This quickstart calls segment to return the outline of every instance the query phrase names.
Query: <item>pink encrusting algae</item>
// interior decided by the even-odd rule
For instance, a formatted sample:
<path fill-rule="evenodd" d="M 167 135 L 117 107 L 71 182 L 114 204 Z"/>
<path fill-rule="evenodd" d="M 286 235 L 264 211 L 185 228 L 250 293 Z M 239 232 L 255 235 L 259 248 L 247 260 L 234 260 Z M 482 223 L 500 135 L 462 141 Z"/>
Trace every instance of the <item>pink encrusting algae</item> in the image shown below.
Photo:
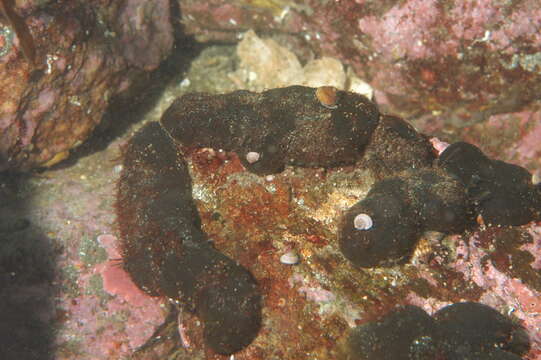
<path fill-rule="evenodd" d="M 108 260 L 95 266 L 93 272 L 101 275 L 103 282 L 103 289 L 115 298 L 107 302 L 107 310 L 112 317 L 128 311 L 130 315 L 124 326 L 125 337 L 119 337 L 119 340 L 123 338 L 129 341 L 120 347 L 125 355 L 131 354 L 136 349 L 148 340 L 157 326 L 163 322 L 165 313 L 163 309 L 164 299 L 154 298 L 149 296 L 140 290 L 132 281 L 129 276 L 122 267 L 120 254 L 118 250 L 118 239 L 113 235 L 106 234 L 98 236 L 97 241 L 106 249 L 108 256 Z"/>
<path fill-rule="evenodd" d="M 471 280 L 485 291 L 479 301 L 483 303 L 515 317 L 519 319 L 528 332 L 532 346 L 526 359 L 537 360 L 541 359 L 541 319 L 539 315 L 541 311 L 540 293 L 531 287 L 527 286 L 521 279 L 511 277 L 496 268 L 491 260 L 486 261 L 488 252 L 479 246 L 478 234 L 474 234 L 468 241 L 460 240 L 457 249 L 457 258 L 453 267 L 464 275 L 465 280 Z M 533 225 L 534 231 L 539 232 L 539 225 Z"/>
<path fill-rule="evenodd" d="M 439 19 L 441 18 L 440 9 L 436 0 L 421 1 L 409 1 L 397 4 L 380 18 L 375 16 L 361 17 L 358 21 L 359 30 L 372 36 L 373 40 L 378 44 L 378 51 L 385 57 L 389 59 L 396 59 L 404 57 L 415 59 L 435 56 L 439 53 L 448 53 L 456 50 L 458 44 L 450 40 L 435 42 L 431 34 L 434 28 L 441 26 Z"/>
<path fill-rule="evenodd" d="M 120 253 L 118 249 L 118 240 L 115 236 L 106 234 L 98 236 L 98 241 L 107 251 L 109 258 L 106 262 L 96 265 L 95 269 L 102 277 L 104 290 L 110 294 L 116 296 L 134 306 L 144 307 L 153 304 L 159 304 L 160 302 L 141 291 L 133 282 L 126 271 L 122 267 L 121 261 L 122 261 Z"/>
<path fill-rule="evenodd" d="M 532 237 L 533 242 L 525 244 L 520 247 L 520 250 L 525 250 L 529 252 L 534 257 L 534 261 L 530 265 L 533 269 L 537 270 L 541 270 L 541 226 L 532 225 L 528 229 L 529 233 Z"/>

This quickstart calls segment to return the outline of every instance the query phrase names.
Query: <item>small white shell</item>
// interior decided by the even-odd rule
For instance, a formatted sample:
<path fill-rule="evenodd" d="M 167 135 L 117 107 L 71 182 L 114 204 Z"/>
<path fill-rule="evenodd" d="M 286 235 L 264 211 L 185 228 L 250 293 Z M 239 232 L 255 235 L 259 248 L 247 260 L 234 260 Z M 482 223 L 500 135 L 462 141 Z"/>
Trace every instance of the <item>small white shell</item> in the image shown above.
<path fill-rule="evenodd" d="M 248 152 L 246 155 L 246 161 L 251 164 L 255 163 L 256 162 L 260 159 L 260 154 L 257 152 Z"/>
<path fill-rule="evenodd" d="M 373 226 L 373 222 L 371 217 L 367 214 L 363 213 L 357 215 L 354 219 L 354 227 L 359 230 L 368 230 Z"/>
<path fill-rule="evenodd" d="M 294 265 L 298 263 L 299 261 L 299 256 L 293 251 L 289 251 L 285 253 L 280 257 L 280 262 L 283 264 L 290 265 Z"/>

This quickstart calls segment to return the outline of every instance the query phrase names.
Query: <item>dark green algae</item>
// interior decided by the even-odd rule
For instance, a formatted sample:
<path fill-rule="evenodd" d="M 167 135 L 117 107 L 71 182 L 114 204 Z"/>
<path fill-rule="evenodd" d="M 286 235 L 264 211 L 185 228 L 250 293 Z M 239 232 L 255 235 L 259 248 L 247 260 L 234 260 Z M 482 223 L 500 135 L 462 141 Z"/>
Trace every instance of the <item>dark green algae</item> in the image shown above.
<path fill-rule="evenodd" d="M 332 167 L 354 164 L 360 157 L 379 121 L 378 107 L 363 96 L 346 92 L 339 92 L 338 99 L 340 106 L 333 110 L 326 109 L 318 101 L 314 94 L 315 89 L 298 86 L 269 90 L 262 93 L 254 93 L 246 91 L 238 91 L 222 95 L 210 95 L 198 93 L 188 94 L 176 100 L 163 115 L 161 123 L 171 136 L 185 147 L 208 147 L 236 152 L 247 170 L 259 174 L 268 174 L 281 172 L 286 165 L 309 167 Z M 256 152 L 260 154 L 260 160 L 251 164 L 246 161 L 247 152 Z"/>
<path fill-rule="evenodd" d="M 460 302 L 443 307 L 431 317 L 421 308 L 413 306 L 405 306 L 394 310 L 379 320 L 358 326 L 350 332 L 348 342 L 349 354 L 343 357 L 348 360 L 426 360 L 443 359 L 447 360 L 510 359 L 519 359 L 529 350 L 530 344 L 525 330 L 519 325 L 490 307 L 479 303 L 471 302 Z"/>
<path fill-rule="evenodd" d="M 473 145 L 463 142 L 458 142 L 449 146 L 441 155 L 439 159 L 439 166 L 457 178 L 464 186 L 476 213 L 482 216 L 485 223 L 499 225 L 522 225 L 541 217 L 541 204 L 540 187 L 532 184 L 532 176 L 527 170 L 519 166 L 488 158 L 482 151 Z"/>
<path fill-rule="evenodd" d="M 473 214 L 464 187 L 455 174 L 451 174 L 432 164 L 436 157 L 427 138 L 416 132 L 402 119 L 380 115 L 376 106 L 361 95 L 338 91 L 338 108 L 328 109 L 319 104 L 312 88 L 296 86 L 260 93 L 239 91 L 224 95 L 188 94 L 176 100 L 159 122 L 146 125 L 132 138 L 127 147 L 117 196 L 117 214 L 123 250 L 123 265 L 136 284 L 151 296 L 165 296 L 195 312 L 203 322 L 205 343 L 218 353 L 231 354 L 244 348 L 256 337 L 261 325 L 261 294 L 258 283 L 247 269 L 215 249 L 201 228 L 201 221 L 193 200 L 191 179 L 182 153 L 189 148 L 209 147 L 236 152 L 247 170 L 259 174 L 278 173 L 287 165 L 306 167 L 352 166 L 364 161 L 382 179 L 366 198 L 353 207 L 358 210 L 382 212 L 382 224 L 377 221 L 373 230 L 361 232 L 351 228 L 351 222 L 345 221 L 339 235 L 342 253 L 357 266 L 387 266 L 408 261 L 421 232 L 431 228 L 450 233 L 460 232 L 472 223 Z M 394 229 L 397 218 L 404 219 L 403 229 L 407 236 L 405 240 Z M 247 152 L 260 153 L 260 160 L 249 164 L 245 159 Z M 450 221 L 442 222 L 434 218 L 442 209 L 450 214 Z M 370 238 L 360 250 L 350 247 L 368 234 Z"/>
<path fill-rule="evenodd" d="M 123 266 L 138 286 L 152 296 L 165 296 L 184 305 L 190 310 L 195 311 L 205 325 L 204 336 L 206 343 L 219 353 L 229 354 L 238 351 L 250 343 L 257 334 L 261 321 L 261 298 L 255 280 L 247 270 L 213 248 L 206 235 L 201 229 L 201 222 L 191 193 L 191 180 L 185 163 L 171 140 L 158 123 L 151 123 L 138 132 L 131 141 L 124 162 L 124 169 L 121 176 L 118 194 L 119 223 L 123 241 Z"/>

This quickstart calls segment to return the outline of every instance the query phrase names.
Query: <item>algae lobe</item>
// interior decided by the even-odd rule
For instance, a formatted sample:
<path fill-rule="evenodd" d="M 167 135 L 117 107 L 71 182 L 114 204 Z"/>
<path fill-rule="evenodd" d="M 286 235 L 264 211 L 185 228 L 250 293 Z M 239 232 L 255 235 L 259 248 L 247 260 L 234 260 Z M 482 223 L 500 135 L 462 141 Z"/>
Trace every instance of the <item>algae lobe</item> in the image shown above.
<path fill-rule="evenodd" d="M 201 222 L 192 198 L 191 181 L 185 162 L 178 154 L 175 146 L 159 124 L 151 123 L 140 130 L 129 143 L 119 186 L 118 200 L 119 226 L 122 240 L 123 266 L 140 288 L 153 296 L 165 296 L 184 305 L 198 315 L 205 325 L 204 334 L 206 342 L 218 353 L 229 354 L 237 352 L 253 340 L 257 334 L 261 323 L 261 300 L 255 280 L 247 270 L 229 258 L 213 249 L 206 235 L 201 229 Z"/>
<path fill-rule="evenodd" d="M 416 359 L 425 360 L 434 359 L 435 351 L 432 337 L 435 330 L 434 320 L 422 309 L 412 306 L 406 306 L 389 314 L 379 321 L 360 325 L 351 331 L 348 342 L 349 351 L 348 360 L 412 360 L 412 354 L 417 354 Z"/>
<path fill-rule="evenodd" d="M 462 142 L 458 142 L 449 146 L 441 155 L 439 159 L 439 165 L 462 182 L 466 188 L 468 196 L 475 207 L 476 212 L 481 215 L 487 224 L 502 225 L 523 225 L 535 219 L 541 218 L 541 189 L 532 183 L 532 175 L 525 169 L 519 166 L 488 158 L 474 145 Z"/>
<path fill-rule="evenodd" d="M 350 360 L 432 360 L 436 359 L 457 360 L 492 359 L 519 359 L 529 350 L 530 344 L 528 336 L 522 327 L 485 304 L 470 302 L 451 304 L 439 310 L 431 318 L 423 309 L 413 306 L 405 306 L 393 311 L 378 321 L 363 324 L 350 331 L 345 359 Z"/>
<path fill-rule="evenodd" d="M 459 233 L 473 223 L 473 216 L 466 198 L 463 186 L 439 168 L 423 168 L 402 172 L 394 177 L 389 177 L 375 184 L 366 197 L 348 210 L 342 219 L 339 239 L 342 252 L 353 264 L 363 267 L 390 266 L 404 263 L 408 261 L 422 232 L 427 231 L 438 231 L 444 233 Z M 365 213 L 373 218 L 373 226 L 367 230 L 357 230 L 354 225 L 354 218 L 361 213 Z"/>
<path fill-rule="evenodd" d="M 519 355 L 523 355 L 528 351 L 530 346 L 528 336 L 523 328 L 487 305 L 471 302 L 465 302 L 446 306 L 435 313 L 434 318 L 439 326 L 437 332 L 441 350 L 449 360 L 468 359 L 474 359 L 478 356 L 489 353 L 496 349 Z"/>

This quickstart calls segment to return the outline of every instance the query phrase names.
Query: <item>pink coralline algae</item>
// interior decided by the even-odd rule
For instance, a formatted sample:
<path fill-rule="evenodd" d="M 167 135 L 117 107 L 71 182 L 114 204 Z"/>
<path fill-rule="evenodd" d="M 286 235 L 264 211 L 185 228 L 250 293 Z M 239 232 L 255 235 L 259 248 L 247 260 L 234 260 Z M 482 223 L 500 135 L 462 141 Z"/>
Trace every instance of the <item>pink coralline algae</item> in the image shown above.
<path fill-rule="evenodd" d="M 463 274 L 466 281 L 472 281 L 485 291 L 481 294 L 480 302 L 501 310 L 517 318 L 529 333 L 532 347 L 527 359 L 541 359 L 541 319 L 538 315 L 541 313 L 540 292 L 520 279 L 495 267 L 494 260 L 490 260 L 489 251 L 479 245 L 479 235 L 474 235 L 466 241 L 461 239 L 457 248 L 457 259 L 453 266 L 458 271 Z M 540 225 L 529 225 L 529 231 L 539 235 Z M 534 247 L 539 246 L 539 236 L 535 239 Z M 540 256 L 537 251 L 536 256 Z M 504 255 L 510 257 L 512 255 Z"/>
<path fill-rule="evenodd" d="M 541 312 L 540 291 L 524 280 L 517 273 L 511 273 L 512 265 L 508 265 L 507 269 L 497 266 L 498 256 L 492 245 L 482 243 L 487 240 L 485 230 L 480 230 L 468 238 L 454 235 L 452 241 L 457 243 L 455 260 L 448 264 L 449 268 L 461 275 L 461 281 L 473 284 L 479 288 L 477 301 L 490 306 L 502 313 L 513 318 L 526 329 L 531 343 L 531 348 L 525 359 L 534 360 L 541 360 L 541 320 L 538 316 Z M 523 227 L 525 231 L 531 235 L 531 241 L 518 249 L 531 253 L 535 260 L 529 264 L 533 273 L 537 272 L 537 278 L 539 278 L 541 231 L 541 225 L 533 223 Z M 434 297 L 424 298 L 411 291 L 406 297 L 406 303 L 421 307 L 431 315 L 453 302 L 438 299 Z M 418 276 L 436 288 L 439 284 L 430 271 L 425 271 L 422 266 L 418 270 Z M 504 258 L 513 263 L 513 254 L 500 254 Z M 463 301 L 468 300 L 467 296 L 458 300 Z M 528 270 L 522 273 L 528 274 Z"/>
<path fill-rule="evenodd" d="M 525 119 L 524 124 L 533 124 L 534 128 L 525 135 L 522 140 L 520 146 L 515 149 L 514 148 L 514 152 L 519 155 L 521 161 L 527 161 L 530 159 L 539 159 L 541 155 L 541 150 L 536 146 L 539 142 L 541 138 L 541 112 L 536 112 L 534 113 L 528 112 Z"/>
<path fill-rule="evenodd" d="M 131 64 L 147 70 L 153 70 L 168 54 L 173 45 L 173 31 L 170 19 L 170 6 L 168 0 L 162 0 L 149 2 L 142 0 L 131 0 L 126 3 L 119 17 L 118 26 L 121 30 L 121 38 L 122 46 L 121 50 L 124 56 Z"/>
<path fill-rule="evenodd" d="M 377 46 L 377 51 L 389 60 L 402 58 L 417 59 L 431 57 L 438 53 L 456 50 L 458 44 L 431 37 L 431 29 L 439 25 L 440 9 L 436 0 L 430 0 L 421 2 L 409 1 L 402 5 L 397 4 L 382 16 L 371 16 L 363 17 L 358 20 L 359 29 L 365 34 L 370 35 Z"/>
<path fill-rule="evenodd" d="M 59 341 L 68 340 L 69 334 L 75 332 L 84 338 L 84 343 L 80 347 L 79 351 L 85 352 L 82 358 L 92 359 L 97 358 L 106 359 L 119 358 L 130 355 L 148 340 L 154 331 L 166 319 L 162 300 L 147 296 L 133 284 L 126 273 L 122 269 L 116 246 L 116 238 L 112 235 L 100 235 L 97 240 L 108 251 L 109 259 L 104 263 L 98 264 L 88 273 L 80 276 L 78 283 L 81 288 L 90 288 L 93 276 L 98 273 L 102 277 L 104 290 L 113 296 L 102 305 L 100 298 L 94 295 L 86 295 L 64 303 L 63 308 L 70 314 L 70 318 L 59 337 Z M 76 329 L 84 324 L 84 329 Z M 61 352 L 59 359 L 64 358 Z M 72 355 L 66 354 L 68 359 Z"/>
<path fill-rule="evenodd" d="M 301 286 L 298 290 L 300 293 L 305 295 L 308 300 L 318 303 L 330 302 L 335 300 L 336 296 L 331 292 L 320 287 Z"/>
<path fill-rule="evenodd" d="M 434 137 L 430 139 L 430 141 L 436 151 L 437 151 L 438 155 L 442 153 L 449 145 L 449 144 L 445 142 L 440 140 L 437 138 Z"/>
<path fill-rule="evenodd" d="M 98 237 L 98 242 L 105 248 L 108 253 L 109 259 L 104 263 L 97 265 L 95 269 L 102 277 L 104 290 L 110 294 L 116 296 L 134 306 L 151 306 L 160 302 L 145 294 L 133 283 L 128 274 L 123 270 L 121 261 L 122 261 L 120 253 L 117 247 L 117 238 L 112 235 L 102 235 Z"/>
<path fill-rule="evenodd" d="M 138 306 L 128 303 L 124 299 L 115 298 L 108 301 L 105 306 L 101 305 L 100 298 L 95 296 L 84 296 L 62 304 L 62 308 L 69 314 L 69 319 L 64 325 L 57 338 L 57 342 L 64 343 L 64 349 L 67 343 L 80 341 L 77 351 L 80 357 L 86 359 L 107 359 L 120 358 L 131 355 L 135 350 L 146 342 L 153 332 L 164 320 L 164 312 L 157 303 Z M 91 276 L 81 276 L 77 283 L 82 287 L 86 288 L 90 286 Z M 64 350 L 58 352 L 58 359 L 73 359 L 75 355 Z"/>
<path fill-rule="evenodd" d="M 534 257 L 534 261 L 530 264 L 533 269 L 537 270 L 541 270 L 541 226 L 532 226 L 527 230 L 532 237 L 533 241 L 530 243 L 523 245 L 520 249 L 530 252 Z"/>
<path fill-rule="evenodd" d="M 394 107 L 400 106 L 397 97 L 405 101 L 413 87 L 420 97 L 429 100 L 422 105 L 427 110 L 443 110 L 443 106 L 468 105 L 469 110 L 480 109 L 479 105 L 489 103 L 495 108 L 487 113 L 501 112 L 494 99 L 502 96 L 506 90 L 490 79 L 498 73 L 500 78 L 518 87 L 513 71 L 524 72 L 519 77 L 533 79 L 538 77 L 537 73 L 520 62 L 528 52 L 528 48 L 540 46 L 539 22 L 533 19 L 541 16 L 539 3 L 529 1 L 509 8 L 496 5 L 493 1 L 458 2 L 444 6 L 438 1 L 419 2 L 412 0 L 397 4 L 381 15 L 359 18 L 359 29 L 371 38 L 374 54 L 370 59 L 370 67 L 379 70 L 374 74 L 372 85 L 380 91 L 380 100 Z M 533 99 L 525 92 L 513 107 L 518 107 Z M 480 60 L 491 64 L 489 73 L 477 66 Z M 417 76 L 414 84 L 408 74 Z M 474 93 L 481 95 L 476 99 L 468 95 Z M 479 115 L 474 121 L 482 120 L 486 115 Z M 453 121 L 457 123 L 466 121 L 457 117 Z M 388 66 L 397 61 L 399 66 Z M 438 89 L 431 93 L 425 90 Z"/>
<path fill-rule="evenodd" d="M 441 2 L 433 0 L 420 2 L 413 0 L 398 4 L 391 8 L 382 16 L 367 16 L 359 19 L 359 29 L 372 37 L 373 41 L 378 44 L 377 52 L 389 60 L 405 57 L 411 59 L 424 59 L 444 54 L 451 55 L 457 55 L 465 43 L 473 44 L 486 42 L 492 50 L 498 50 L 503 48 L 512 47 L 511 38 L 525 37 L 531 40 L 533 46 L 539 46 L 541 39 L 538 32 L 531 32 L 539 27 L 533 19 L 541 15 L 540 11 L 534 2 L 528 1 L 513 12 L 511 18 L 507 18 L 504 7 L 495 6 L 494 1 L 486 0 L 474 2 L 457 2 L 450 6 L 450 11 L 441 6 Z M 434 37 L 434 33 L 439 31 L 447 36 L 441 37 Z M 532 14 L 531 9 L 535 9 Z"/>
<path fill-rule="evenodd" d="M 538 2 L 534 0 L 529 0 L 522 3 L 517 10 L 511 14 L 509 19 L 505 19 L 505 15 L 503 11 L 499 10 L 498 18 L 503 22 L 499 28 L 494 25 L 494 31 L 491 32 L 491 38 L 495 46 L 491 45 L 492 49 L 499 48 L 504 49 L 505 53 L 512 54 L 517 45 L 513 43 L 513 40 L 517 40 L 521 38 L 527 39 L 531 46 L 536 47 L 541 46 L 541 35 L 539 31 L 540 25 L 538 20 L 541 15 L 541 9 Z M 489 6 L 492 4 L 486 4 Z"/>
<path fill-rule="evenodd" d="M 252 28 L 279 34 L 296 47 L 299 55 L 308 57 L 334 56 L 350 66 L 374 88 L 378 103 L 387 105 L 390 112 L 412 119 L 418 119 L 421 114 L 444 122 L 449 126 L 458 127 L 482 121 L 494 114 L 517 111 L 531 103 L 539 92 L 540 74 L 539 47 L 541 43 L 541 3 L 535 0 L 516 2 L 473 1 L 465 0 L 456 1 L 416 0 L 382 2 L 347 0 L 336 2 L 323 2 L 308 0 L 297 2 L 262 2 L 246 6 L 242 1 L 235 5 L 221 0 L 213 0 L 205 3 L 204 9 L 197 1 L 179 1 L 187 31 L 203 39 L 234 39 L 247 29 Z"/>

